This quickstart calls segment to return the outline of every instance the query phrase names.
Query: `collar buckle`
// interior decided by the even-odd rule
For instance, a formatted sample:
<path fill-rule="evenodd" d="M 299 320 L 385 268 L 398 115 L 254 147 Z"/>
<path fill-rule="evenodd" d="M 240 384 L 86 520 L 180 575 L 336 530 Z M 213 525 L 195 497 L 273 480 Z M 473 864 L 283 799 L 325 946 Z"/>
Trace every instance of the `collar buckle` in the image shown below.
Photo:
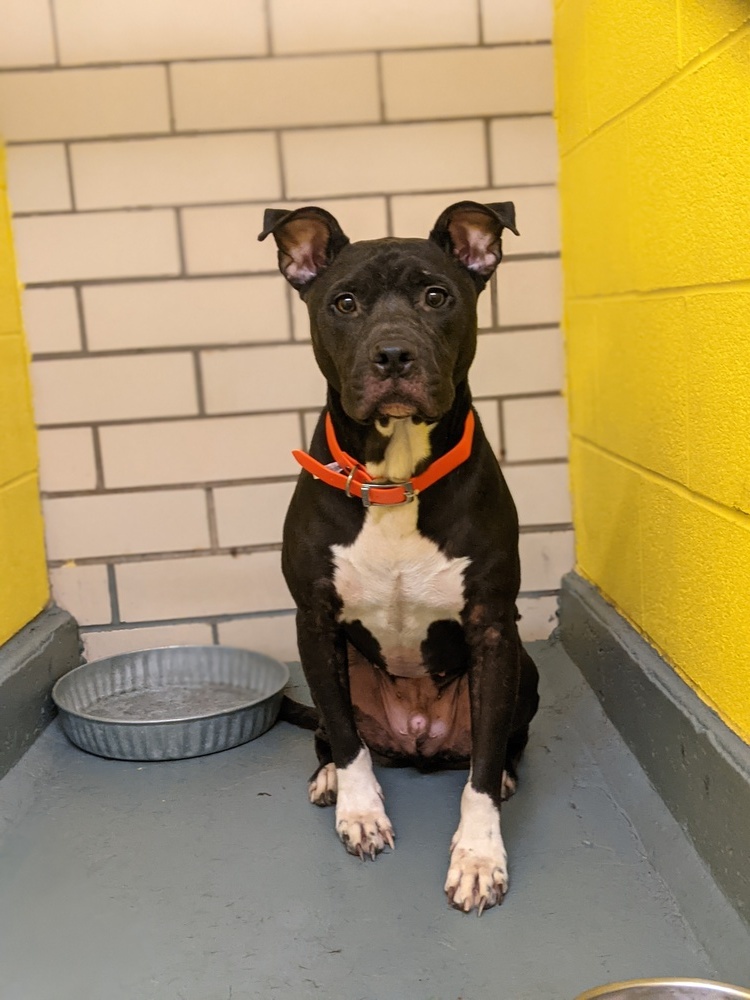
<path fill-rule="evenodd" d="M 396 506 L 405 505 L 413 502 L 416 496 L 415 490 L 411 481 L 397 483 L 361 483 L 361 498 L 363 506 L 367 508 L 374 505 L 385 506 Z M 403 489 L 405 495 L 403 500 L 390 504 L 381 504 L 371 499 L 369 494 L 372 489 L 388 490 L 391 489 Z"/>

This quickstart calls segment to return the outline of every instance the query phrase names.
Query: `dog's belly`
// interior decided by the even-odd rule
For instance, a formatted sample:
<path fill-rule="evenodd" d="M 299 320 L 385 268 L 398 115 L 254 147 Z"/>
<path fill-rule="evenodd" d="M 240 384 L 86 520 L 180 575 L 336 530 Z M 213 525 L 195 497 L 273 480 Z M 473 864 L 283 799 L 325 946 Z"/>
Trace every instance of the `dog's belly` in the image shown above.
<path fill-rule="evenodd" d="M 470 758 L 471 746 L 470 708 L 467 675 L 460 676 L 439 688 L 432 677 L 392 677 L 372 665 L 350 646 L 349 651 L 350 692 L 359 734 L 370 749 L 390 759 L 415 763 L 463 764 Z"/>
<path fill-rule="evenodd" d="M 395 676 L 416 677 L 426 674 L 421 648 L 431 624 L 440 621 L 458 621 L 465 602 L 463 577 L 470 560 L 464 557 L 448 559 L 434 542 L 419 533 L 416 526 L 418 500 L 405 507 L 369 509 L 362 530 L 351 546 L 331 546 L 334 565 L 334 585 L 342 603 L 340 620 L 347 623 L 360 622 L 378 643 L 382 659 L 389 673 Z"/>

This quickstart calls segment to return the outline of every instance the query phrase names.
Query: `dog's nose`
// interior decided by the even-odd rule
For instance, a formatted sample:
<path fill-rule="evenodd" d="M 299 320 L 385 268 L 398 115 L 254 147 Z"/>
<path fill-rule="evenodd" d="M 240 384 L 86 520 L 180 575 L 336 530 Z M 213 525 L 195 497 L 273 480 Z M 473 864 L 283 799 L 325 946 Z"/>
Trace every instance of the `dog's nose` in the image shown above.
<path fill-rule="evenodd" d="M 399 345 L 377 347 L 373 357 L 373 365 L 380 374 L 385 377 L 393 377 L 405 375 L 412 367 L 414 358 L 409 350 Z"/>

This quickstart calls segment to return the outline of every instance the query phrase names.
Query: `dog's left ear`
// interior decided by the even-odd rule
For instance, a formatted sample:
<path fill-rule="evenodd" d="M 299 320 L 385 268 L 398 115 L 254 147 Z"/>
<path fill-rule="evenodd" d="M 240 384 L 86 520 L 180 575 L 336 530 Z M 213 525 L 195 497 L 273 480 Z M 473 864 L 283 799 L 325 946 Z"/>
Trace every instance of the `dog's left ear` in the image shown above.
<path fill-rule="evenodd" d="M 265 209 L 262 231 L 257 238 L 263 240 L 272 234 L 278 247 L 278 262 L 281 272 L 293 286 L 302 292 L 349 242 L 335 217 L 324 209 L 312 205 L 291 211 L 272 208 Z"/>
<path fill-rule="evenodd" d="M 515 208 L 512 202 L 494 203 L 486 205 L 471 201 L 461 201 L 447 208 L 438 219 L 429 237 L 446 252 L 455 257 L 468 269 L 481 288 L 491 276 L 502 259 L 501 235 L 504 227 L 519 235 L 515 225 Z"/>

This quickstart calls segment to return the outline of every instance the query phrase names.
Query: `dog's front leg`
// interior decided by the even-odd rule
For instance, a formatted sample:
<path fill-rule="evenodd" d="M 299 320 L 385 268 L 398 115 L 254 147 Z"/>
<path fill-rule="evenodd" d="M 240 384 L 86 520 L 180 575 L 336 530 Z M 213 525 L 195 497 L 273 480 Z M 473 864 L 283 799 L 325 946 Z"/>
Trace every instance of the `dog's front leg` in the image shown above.
<path fill-rule="evenodd" d="M 475 608 L 466 615 L 465 626 L 471 652 L 470 690 L 472 739 L 471 770 L 461 798 L 459 825 L 451 844 L 451 859 L 445 889 L 451 905 L 466 912 L 476 908 L 479 915 L 487 908 L 502 902 L 508 887 L 507 856 L 500 829 L 500 807 L 508 741 L 511 733 L 520 675 L 520 647 L 513 610 L 503 617 L 489 617 L 483 608 Z"/>
<path fill-rule="evenodd" d="M 374 775 L 370 753 L 358 734 L 350 697 L 346 641 L 343 630 L 334 619 L 322 620 L 320 614 L 300 609 L 297 614 L 298 642 L 302 665 L 314 702 L 318 708 L 329 743 L 332 762 L 323 764 L 310 783 L 310 799 L 317 804 L 326 804 L 315 797 L 319 789 L 325 788 L 327 803 L 336 799 L 336 830 L 348 852 L 364 859 L 367 855 L 373 859 L 387 845 L 394 847 L 394 830 L 384 808 L 382 790 Z"/>

